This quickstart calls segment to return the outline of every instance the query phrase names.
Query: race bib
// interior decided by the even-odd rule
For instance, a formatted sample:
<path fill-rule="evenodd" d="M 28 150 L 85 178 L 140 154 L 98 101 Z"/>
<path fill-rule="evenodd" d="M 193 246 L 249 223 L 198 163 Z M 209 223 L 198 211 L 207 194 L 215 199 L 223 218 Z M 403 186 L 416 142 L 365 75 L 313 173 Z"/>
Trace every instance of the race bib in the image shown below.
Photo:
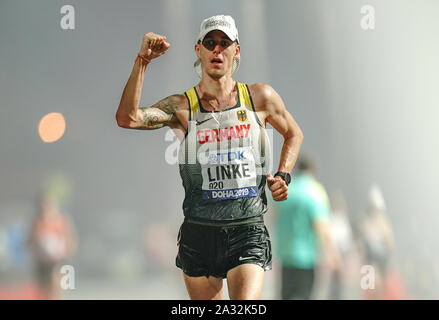
<path fill-rule="evenodd" d="M 200 161 L 203 181 L 202 186 L 202 191 L 203 199 L 221 200 L 230 199 L 235 199 L 245 197 L 254 197 L 258 195 L 258 190 L 256 184 L 256 172 L 254 156 L 250 147 L 242 147 L 238 148 L 233 148 L 229 150 L 209 151 L 203 154 L 205 161 Z"/>

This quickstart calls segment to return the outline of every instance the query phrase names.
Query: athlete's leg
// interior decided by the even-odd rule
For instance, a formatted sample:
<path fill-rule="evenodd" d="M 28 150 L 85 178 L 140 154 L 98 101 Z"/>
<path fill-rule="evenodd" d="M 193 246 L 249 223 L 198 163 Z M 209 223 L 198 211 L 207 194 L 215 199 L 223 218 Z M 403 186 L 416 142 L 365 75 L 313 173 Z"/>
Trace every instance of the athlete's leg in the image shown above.
<path fill-rule="evenodd" d="M 252 300 L 261 299 L 262 291 L 263 288 L 264 272 L 263 268 L 255 264 L 242 264 L 228 271 L 227 276 L 227 283 L 229 292 L 229 296 L 231 300 Z"/>
<path fill-rule="evenodd" d="M 183 271 L 183 275 L 188 294 L 191 300 L 222 300 L 222 292 L 223 280 L 219 278 L 211 277 L 213 276 L 208 277 L 208 278 L 204 276 L 200 277 L 191 277 L 187 275 Z"/>

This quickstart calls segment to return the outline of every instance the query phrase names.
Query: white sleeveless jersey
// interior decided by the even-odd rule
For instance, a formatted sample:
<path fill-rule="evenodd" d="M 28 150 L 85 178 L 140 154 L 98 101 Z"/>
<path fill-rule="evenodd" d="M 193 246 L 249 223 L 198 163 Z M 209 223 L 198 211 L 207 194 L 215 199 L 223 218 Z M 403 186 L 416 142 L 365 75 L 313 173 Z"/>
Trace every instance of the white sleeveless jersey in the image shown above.
<path fill-rule="evenodd" d="M 221 111 L 214 112 L 205 110 L 202 106 L 195 87 L 185 92 L 189 104 L 190 112 L 187 134 L 182 142 L 179 154 L 180 173 L 186 193 L 183 208 L 185 216 L 190 217 L 209 220 L 233 220 L 259 216 L 265 213 L 267 208 L 267 203 L 265 192 L 266 175 L 271 167 L 271 151 L 268 136 L 264 127 L 259 120 L 256 114 L 248 86 L 242 83 L 237 83 L 238 101 L 234 107 Z"/>

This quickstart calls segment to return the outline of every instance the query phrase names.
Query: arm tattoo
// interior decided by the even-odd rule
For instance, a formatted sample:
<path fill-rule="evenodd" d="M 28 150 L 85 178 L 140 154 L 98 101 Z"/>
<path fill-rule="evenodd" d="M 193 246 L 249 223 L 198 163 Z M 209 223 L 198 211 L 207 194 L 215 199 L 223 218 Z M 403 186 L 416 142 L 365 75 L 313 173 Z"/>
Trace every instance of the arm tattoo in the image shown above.
<path fill-rule="evenodd" d="M 163 99 L 150 107 L 144 108 L 138 108 L 143 111 L 143 128 L 148 129 L 155 129 L 160 128 L 168 124 L 172 119 L 178 106 L 178 100 L 179 95 L 174 95 Z"/>
<path fill-rule="evenodd" d="M 174 114 L 175 111 L 178 106 L 177 103 L 177 99 L 181 96 L 179 95 L 173 95 L 163 99 L 153 106 L 163 111 L 168 114 Z"/>
<path fill-rule="evenodd" d="M 154 129 L 158 128 L 163 127 L 165 123 L 164 122 L 165 115 L 161 114 L 162 112 L 158 110 L 153 107 L 148 107 L 150 108 L 139 108 L 144 111 L 143 116 L 143 127 L 147 128 L 148 129 Z"/>

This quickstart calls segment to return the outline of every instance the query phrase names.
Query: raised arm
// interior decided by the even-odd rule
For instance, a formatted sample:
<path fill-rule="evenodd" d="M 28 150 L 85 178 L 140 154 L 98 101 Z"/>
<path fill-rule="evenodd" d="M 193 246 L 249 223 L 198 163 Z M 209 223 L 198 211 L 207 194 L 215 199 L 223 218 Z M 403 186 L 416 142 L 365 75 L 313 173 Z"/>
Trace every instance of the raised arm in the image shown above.
<path fill-rule="evenodd" d="M 179 108 L 185 101 L 184 95 L 173 95 L 166 98 L 149 107 L 141 108 L 139 107 L 144 79 L 147 67 L 152 59 L 156 58 L 164 54 L 171 45 L 165 41 L 166 37 L 150 32 L 143 36 L 141 48 L 137 57 L 131 73 L 123 92 L 116 116 L 117 123 L 120 127 L 134 129 L 144 129 L 148 130 L 160 128 L 164 126 L 169 126 L 173 127 L 178 125 L 178 118 L 176 114 Z"/>

